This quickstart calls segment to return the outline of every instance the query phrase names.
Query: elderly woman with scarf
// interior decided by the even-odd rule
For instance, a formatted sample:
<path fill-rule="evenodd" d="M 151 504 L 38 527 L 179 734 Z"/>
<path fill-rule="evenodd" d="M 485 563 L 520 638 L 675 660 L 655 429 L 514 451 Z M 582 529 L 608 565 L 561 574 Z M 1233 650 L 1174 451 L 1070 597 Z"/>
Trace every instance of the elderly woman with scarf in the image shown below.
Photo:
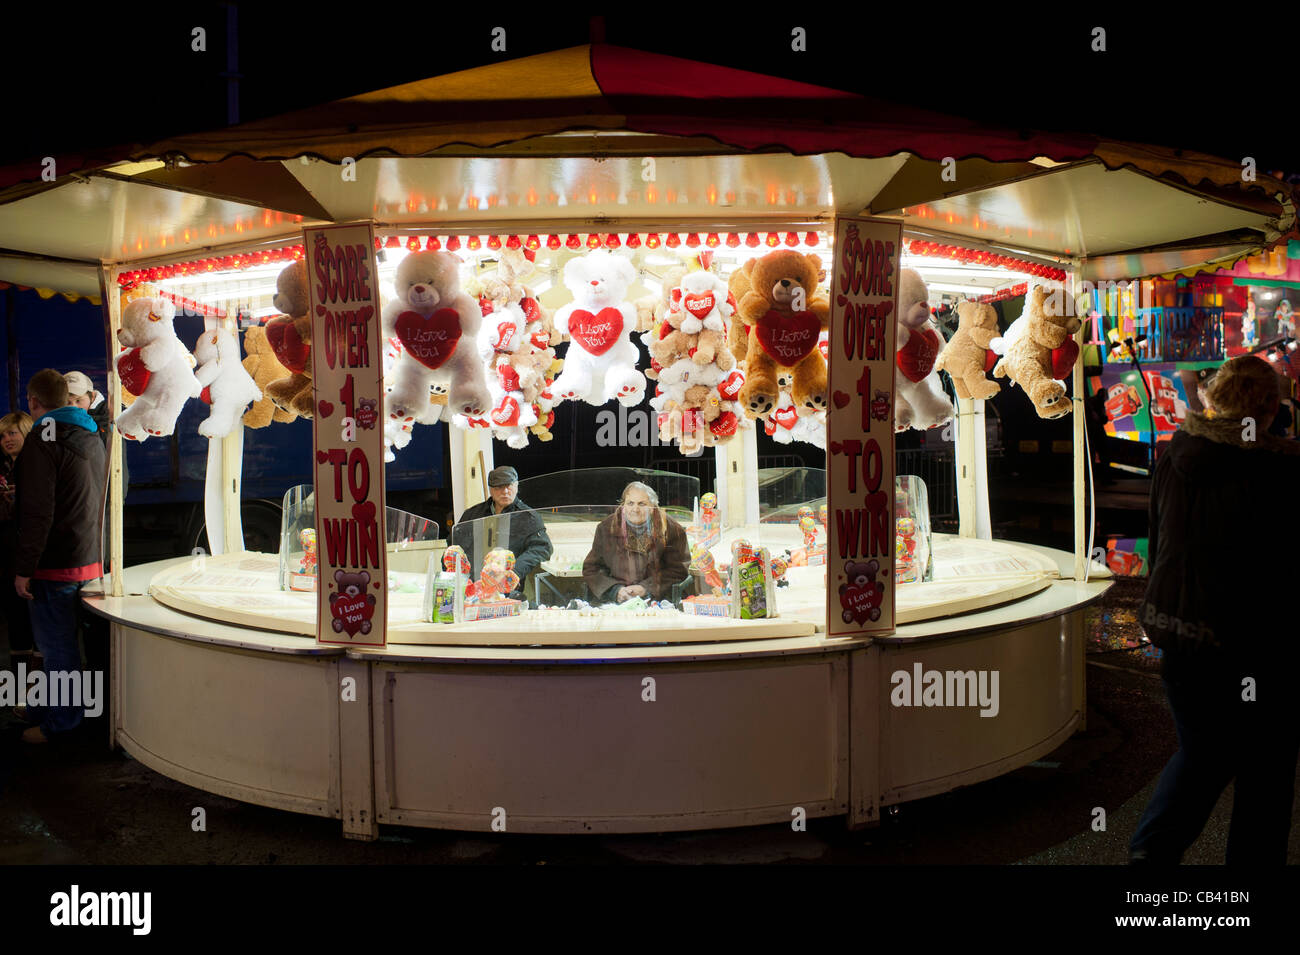
<path fill-rule="evenodd" d="M 632 482 L 624 489 L 618 510 L 598 525 L 591 550 L 583 565 L 583 578 L 593 598 L 603 603 L 622 602 L 638 597 L 648 600 L 663 600 L 669 597 L 673 586 L 688 577 L 690 552 L 685 530 L 658 507 L 658 497 L 651 488 L 641 482 Z"/>

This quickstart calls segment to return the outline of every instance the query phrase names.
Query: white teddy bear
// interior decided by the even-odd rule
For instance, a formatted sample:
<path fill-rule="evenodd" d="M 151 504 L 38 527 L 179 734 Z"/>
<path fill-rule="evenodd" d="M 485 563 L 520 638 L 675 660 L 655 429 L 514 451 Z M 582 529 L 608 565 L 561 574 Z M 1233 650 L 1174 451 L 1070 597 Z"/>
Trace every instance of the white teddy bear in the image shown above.
<path fill-rule="evenodd" d="M 449 403 L 456 412 L 480 416 L 492 406 L 483 363 L 475 346 L 482 320 L 480 305 L 460 289 L 458 257 L 442 250 L 411 253 L 399 264 L 394 282 L 397 297 L 383 308 L 384 337 L 396 337 L 403 348 L 395 366 L 386 402 L 388 418 L 433 423 L 441 417 L 441 408 L 430 404 L 430 388 L 441 383 L 449 387 Z"/>
<path fill-rule="evenodd" d="M 480 356 L 484 362 L 492 362 L 496 355 L 515 354 L 527 340 L 526 330 L 528 322 L 523 309 L 517 304 L 511 303 L 498 307 L 484 317 L 478 336 L 478 347 Z"/>
<path fill-rule="evenodd" d="M 919 273 L 912 269 L 902 269 L 900 275 L 896 347 L 897 391 L 895 406 L 895 431 L 908 429 L 925 430 L 951 420 L 954 416 L 954 407 L 945 393 L 935 364 L 944 347 L 943 336 L 931 320 L 928 305 L 928 291 Z"/>
<path fill-rule="evenodd" d="M 127 390 L 138 397 L 116 420 L 116 426 L 124 437 L 134 440 L 146 440 L 148 436 L 166 436 L 173 433 L 177 417 L 187 400 L 201 396 L 202 386 L 193 373 L 194 358 L 181 342 L 174 331 L 175 306 L 166 298 L 139 298 L 125 306 L 118 335 L 119 342 L 129 350 L 119 354 L 115 360 L 115 370 Z"/>
<path fill-rule="evenodd" d="M 209 438 L 224 438 L 232 432 L 249 403 L 260 400 L 263 394 L 254 380 L 242 366 L 238 341 L 232 332 L 219 327 L 204 332 L 196 345 L 194 356 L 198 364 L 194 374 L 204 391 L 201 397 L 211 405 L 209 417 L 198 425 L 198 434 Z"/>
<path fill-rule="evenodd" d="M 689 335 L 698 334 L 706 329 L 719 332 L 725 332 L 724 320 L 734 311 L 727 301 L 728 289 L 727 283 L 710 271 L 701 269 L 687 274 L 680 280 L 681 297 L 678 306 L 685 314 L 681 322 L 680 332 Z"/>
<path fill-rule="evenodd" d="M 597 250 L 583 257 L 570 260 L 565 266 L 564 279 L 575 300 L 559 309 L 554 316 L 555 326 L 571 340 L 564 367 L 552 390 L 557 400 L 581 399 L 595 406 L 615 399 L 627 407 L 639 404 L 645 390 L 645 377 L 637 368 L 639 352 L 629 335 L 637 326 L 637 313 L 634 305 L 624 299 L 635 278 L 635 271 L 628 260 L 604 250 Z"/>

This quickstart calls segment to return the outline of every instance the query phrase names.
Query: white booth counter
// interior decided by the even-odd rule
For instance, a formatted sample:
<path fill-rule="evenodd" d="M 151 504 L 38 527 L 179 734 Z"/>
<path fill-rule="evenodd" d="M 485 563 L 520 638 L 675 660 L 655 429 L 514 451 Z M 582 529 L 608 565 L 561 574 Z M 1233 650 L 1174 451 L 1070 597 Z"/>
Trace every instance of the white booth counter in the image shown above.
<path fill-rule="evenodd" d="M 374 839 L 379 822 L 484 831 L 535 832 L 641 832 L 787 822 L 798 807 L 811 816 L 846 815 L 851 826 L 875 822 L 882 807 L 997 776 L 1057 748 L 1084 721 L 1083 608 L 1105 593 L 1109 580 L 1068 580 L 1072 555 L 1025 545 L 953 539 L 956 545 L 1032 565 L 1037 580 L 1028 595 L 952 616 L 902 625 L 888 638 L 828 640 L 816 631 L 821 620 L 783 587 L 776 621 L 715 620 L 713 630 L 694 629 L 674 610 L 638 620 L 674 621 L 674 628 L 585 630 L 588 645 L 538 645 L 543 631 L 507 631 L 496 621 L 441 626 L 397 619 L 386 649 L 320 647 L 299 632 L 315 595 L 259 589 L 236 579 L 232 590 L 189 590 L 180 582 L 193 573 L 260 575 L 275 558 L 247 554 L 157 562 L 125 570 L 123 598 L 85 593 L 87 607 L 113 621 L 112 725 L 115 742 L 154 770 L 197 788 L 257 804 L 342 819 L 348 836 Z M 974 687 L 963 705 L 896 704 L 897 673 L 921 675 L 934 671 L 996 675 L 997 698 L 980 705 Z M 276 593 L 306 604 L 267 606 Z M 160 602 L 180 594 L 190 612 Z M 473 632 L 475 645 L 457 644 L 457 632 Z M 938 538 L 935 567 L 942 566 L 945 542 Z M 819 577 L 822 567 L 793 568 Z"/>

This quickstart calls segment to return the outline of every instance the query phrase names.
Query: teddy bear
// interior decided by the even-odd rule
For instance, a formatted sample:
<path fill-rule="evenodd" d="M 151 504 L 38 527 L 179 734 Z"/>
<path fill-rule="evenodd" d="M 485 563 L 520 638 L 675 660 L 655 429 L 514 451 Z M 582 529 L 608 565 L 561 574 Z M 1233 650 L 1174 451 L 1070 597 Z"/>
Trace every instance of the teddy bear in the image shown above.
<path fill-rule="evenodd" d="M 245 427 L 257 429 L 265 427 L 272 422 L 289 422 L 297 417 L 295 411 L 279 408 L 265 392 L 268 385 L 273 381 L 287 377 L 291 374 L 277 359 L 267 339 L 265 328 L 259 325 L 246 329 L 243 336 L 243 344 L 246 355 L 242 362 L 244 368 L 262 393 L 262 397 L 251 406 L 244 416 L 243 421 Z"/>
<path fill-rule="evenodd" d="M 310 304 L 305 260 L 297 260 L 284 268 L 277 277 L 277 293 L 273 299 L 274 307 L 283 314 L 266 322 L 266 337 L 278 361 L 288 371 L 288 376 L 269 382 L 263 390 L 276 406 L 302 417 L 312 418 L 314 409 L 314 393 L 312 379 Z"/>
<path fill-rule="evenodd" d="M 485 413 L 491 406 L 484 365 L 474 345 L 483 320 L 480 305 L 460 288 L 459 260 L 454 254 L 441 251 L 421 251 L 406 256 L 398 266 L 394 281 L 396 298 L 383 306 L 383 335 L 397 338 L 403 348 L 394 369 L 387 398 L 388 417 L 430 424 L 441 412 L 431 412 L 430 387 L 437 382 L 448 385 L 448 403 L 455 412 L 475 416 Z"/>
<path fill-rule="evenodd" d="M 746 345 L 745 383 L 740 394 L 740 404 L 748 416 L 758 418 L 770 411 L 779 400 L 778 369 L 789 369 L 793 379 L 791 394 L 795 403 L 819 411 L 826 409 L 827 374 L 825 361 L 817 345 L 821 331 L 829 326 L 829 299 L 818 291 L 822 268 L 819 256 L 782 249 L 744 263 L 750 288 L 738 302 L 737 318 L 748 327 L 753 340 Z"/>
<path fill-rule="evenodd" d="M 935 369 L 946 371 L 950 376 L 958 398 L 986 400 L 1000 392 L 1000 384 L 985 377 L 997 359 L 989 347 L 994 338 L 999 337 L 997 312 L 991 305 L 964 300 L 957 304 L 958 329 L 936 360 Z"/>
<path fill-rule="evenodd" d="M 194 358 L 181 342 L 174 331 L 175 306 L 167 299 L 146 297 L 134 300 L 125 308 L 117 335 L 120 343 L 128 349 L 115 358 L 115 371 L 125 390 L 136 396 L 136 400 L 114 422 L 124 438 L 146 441 L 148 436 L 166 436 L 173 433 L 176 420 L 189 398 L 199 398 L 203 388 L 193 373 Z"/>
<path fill-rule="evenodd" d="M 1063 383 L 1078 357 L 1078 345 L 1071 337 L 1082 325 L 1077 317 L 1061 315 L 1063 295 L 1052 295 L 1044 286 L 1034 286 L 1028 293 L 1023 313 L 1008 329 L 1006 335 L 991 342 L 990 347 L 1002 356 L 992 370 L 994 377 L 1007 377 L 1025 391 L 1041 418 L 1052 419 L 1071 413 L 1070 403 L 1065 400 L 1066 387 Z"/>
<path fill-rule="evenodd" d="M 669 310 L 680 307 L 680 283 L 687 271 L 684 265 L 676 265 L 669 268 L 664 274 L 661 281 L 661 292 L 651 293 L 636 300 L 635 305 L 638 317 L 636 331 L 644 333 L 642 343 L 649 347 L 649 334 L 659 329 Z"/>
<path fill-rule="evenodd" d="M 681 316 L 680 329 L 684 334 L 696 336 L 693 358 L 698 364 L 706 364 L 717 360 L 725 370 L 730 368 L 735 359 L 724 347 L 726 340 L 726 328 L 725 319 L 731 316 L 734 307 L 728 302 L 728 286 L 717 276 L 706 269 L 687 273 L 680 281 L 680 304 Z"/>
<path fill-rule="evenodd" d="M 925 430 L 951 420 L 954 414 L 954 408 L 944 392 L 935 364 L 943 349 L 943 338 L 931 320 L 928 304 L 928 291 L 919 273 L 909 268 L 900 271 L 896 331 L 896 366 L 895 431 L 908 429 Z"/>
<path fill-rule="evenodd" d="M 224 437 L 230 434 L 249 403 L 262 399 L 262 392 L 240 362 L 240 348 L 234 332 L 218 327 L 204 332 L 197 343 L 194 354 L 197 364 L 195 376 L 203 387 L 201 396 L 211 407 L 209 417 L 198 425 L 198 434 L 210 438 Z"/>
<path fill-rule="evenodd" d="M 348 628 L 350 633 L 355 633 L 357 629 L 363 634 L 369 634 L 373 625 L 371 620 L 376 602 L 375 596 L 369 592 L 370 576 L 368 571 L 349 573 L 340 569 L 335 571 L 335 580 L 338 586 L 338 592 L 330 596 L 331 611 L 334 618 L 331 623 L 332 629 L 337 633 L 342 633 L 346 626 L 344 617 L 360 616 L 362 618 L 356 628 Z"/>
<path fill-rule="evenodd" d="M 554 315 L 555 326 L 571 339 L 564 370 L 554 384 L 554 393 L 558 400 L 581 400 L 600 406 L 613 399 L 628 407 L 639 403 L 644 393 L 646 377 L 637 369 L 639 351 L 629 336 L 637 324 L 636 308 L 624 298 L 635 277 L 635 271 L 628 260 L 604 250 L 596 250 L 583 257 L 571 259 L 565 266 L 564 282 L 574 296 L 574 301 L 560 308 Z"/>

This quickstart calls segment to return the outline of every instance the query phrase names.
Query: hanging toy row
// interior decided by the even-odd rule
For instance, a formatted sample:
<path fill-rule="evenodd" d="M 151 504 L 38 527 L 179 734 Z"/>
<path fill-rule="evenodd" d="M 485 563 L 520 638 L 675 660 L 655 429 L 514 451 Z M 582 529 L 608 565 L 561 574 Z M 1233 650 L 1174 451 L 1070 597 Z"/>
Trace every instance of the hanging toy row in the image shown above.
<path fill-rule="evenodd" d="M 248 404 L 262 399 L 262 390 L 241 364 L 237 335 L 219 326 L 206 330 L 199 339 L 193 353 L 186 349 L 174 330 L 175 305 L 164 297 L 137 297 L 124 307 L 118 337 L 122 349 L 113 365 L 130 405 L 114 421 L 123 438 L 141 441 L 173 434 L 178 417 L 189 399 L 197 398 L 212 406 L 208 417 L 198 425 L 198 434 L 210 438 L 221 438 L 232 432 Z"/>

